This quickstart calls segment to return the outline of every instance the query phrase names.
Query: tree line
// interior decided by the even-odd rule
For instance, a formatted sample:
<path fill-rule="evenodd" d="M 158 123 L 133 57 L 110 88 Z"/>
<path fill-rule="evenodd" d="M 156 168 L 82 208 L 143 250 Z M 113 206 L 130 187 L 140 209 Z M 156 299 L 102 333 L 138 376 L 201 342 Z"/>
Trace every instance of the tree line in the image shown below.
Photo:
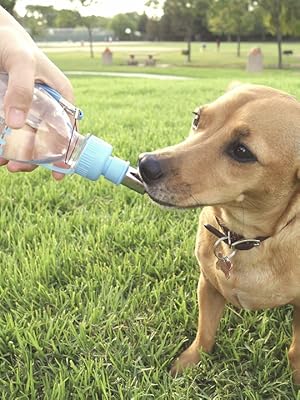
<path fill-rule="evenodd" d="M 93 16 L 83 17 L 77 11 L 69 10 L 57 10 L 52 6 L 45 6 L 35 5 L 27 6 L 25 16 L 21 18 L 15 15 L 35 39 L 39 39 L 46 28 L 52 28 L 84 26 L 88 29 L 91 46 L 91 56 L 93 56 L 92 43 L 92 33 L 94 28 L 98 27 L 111 30 L 115 39 L 121 40 L 186 41 L 189 46 L 191 41 L 224 40 L 235 40 L 237 44 L 237 56 L 240 55 L 241 40 L 258 40 L 275 39 L 278 44 L 278 67 L 282 67 L 281 45 L 283 38 L 293 39 L 300 36 L 300 0 L 165 0 L 163 4 L 163 14 L 160 18 L 156 17 L 150 17 L 145 13 L 141 15 L 134 13 L 119 14 L 111 18 L 106 18 Z M 0 4 L 14 15 L 15 0 L 0 0 Z M 160 7 L 162 0 L 147 0 L 146 4 L 150 11 Z M 94 0 L 80 0 L 83 6 L 91 4 Z"/>

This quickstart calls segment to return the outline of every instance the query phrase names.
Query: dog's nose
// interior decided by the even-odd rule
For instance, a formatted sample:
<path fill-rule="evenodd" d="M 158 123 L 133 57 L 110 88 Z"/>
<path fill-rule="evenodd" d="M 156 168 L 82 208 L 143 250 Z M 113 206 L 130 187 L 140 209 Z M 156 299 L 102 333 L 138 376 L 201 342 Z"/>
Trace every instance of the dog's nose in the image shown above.
<path fill-rule="evenodd" d="M 141 155 L 139 161 L 139 172 L 142 178 L 145 183 L 149 183 L 152 181 L 157 180 L 162 177 L 163 174 L 160 163 L 154 155 L 148 154 L 147 153 Z"/>

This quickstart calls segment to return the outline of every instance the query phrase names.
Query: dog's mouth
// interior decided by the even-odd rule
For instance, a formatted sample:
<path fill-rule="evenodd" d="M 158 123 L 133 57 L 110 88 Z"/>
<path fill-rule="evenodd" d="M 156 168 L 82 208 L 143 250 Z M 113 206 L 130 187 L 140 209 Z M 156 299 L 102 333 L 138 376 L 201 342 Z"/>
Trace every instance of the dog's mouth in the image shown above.
<path fill-rule="evenodd" d="M 183 208 L 176 204 L 173 204 L 169 202 L 159 199 L 156 197 L 152 195 L 146 190 L 146 192 L 151 199 L 151 200 L 160 205 L 164 207 L 171 208 Z"/>
<path fill-rule="evenodd" d="M 202 204 L 198 204 L 196 201 L 192 204 L 187 201 L 180 201 L 173 195 L 175 194 L 163 192 L 160 194 L 152 190 L 146 185 L 145 187 L 146 193 L 150 198 L 152 201 L 159 205 L 163 207 L 175 209 L 193 209 L 198 208 L 203 206 Z"/>

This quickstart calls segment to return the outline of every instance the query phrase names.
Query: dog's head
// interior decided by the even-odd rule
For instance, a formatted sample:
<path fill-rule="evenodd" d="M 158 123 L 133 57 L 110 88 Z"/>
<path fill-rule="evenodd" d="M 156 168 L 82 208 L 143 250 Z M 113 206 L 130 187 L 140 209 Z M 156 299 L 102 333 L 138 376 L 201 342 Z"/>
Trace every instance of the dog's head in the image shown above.
<path fill-rule="evenodd" d="M 212 103 L 199 107 L 195 111 L 190 134 L 185 141 L 176 145 L 142 155 L 139 164 L 139 169 L 149 195 L 153 200 L 164 205 L 180 207 L 194 207 L 206 205 L 221 205 L 242 203 L 251 207 L 271 206 L 281 198 L 288 198 L 298 185 L 300 164 L 300 105 L 292 96 L 274 89 L 257 85 L 241 85 L 229 91 Z"/>

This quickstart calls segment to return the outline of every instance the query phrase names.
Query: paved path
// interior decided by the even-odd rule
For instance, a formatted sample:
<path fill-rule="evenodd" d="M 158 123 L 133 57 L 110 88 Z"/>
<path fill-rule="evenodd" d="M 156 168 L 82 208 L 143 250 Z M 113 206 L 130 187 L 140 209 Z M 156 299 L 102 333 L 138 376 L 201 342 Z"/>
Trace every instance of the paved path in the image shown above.
<path fill-rule="evenodd" d="M 181 76 L 169 75 L 158 74 L 142 73 L 138 73 L 116 72 L 107 72 L 87 71 L 64 71 L 66 75 L 73 76 L 101 76 L 114 77 L 137 78 L 153 79 L 162 80 L 191 80 L 195 78 Z"/>

